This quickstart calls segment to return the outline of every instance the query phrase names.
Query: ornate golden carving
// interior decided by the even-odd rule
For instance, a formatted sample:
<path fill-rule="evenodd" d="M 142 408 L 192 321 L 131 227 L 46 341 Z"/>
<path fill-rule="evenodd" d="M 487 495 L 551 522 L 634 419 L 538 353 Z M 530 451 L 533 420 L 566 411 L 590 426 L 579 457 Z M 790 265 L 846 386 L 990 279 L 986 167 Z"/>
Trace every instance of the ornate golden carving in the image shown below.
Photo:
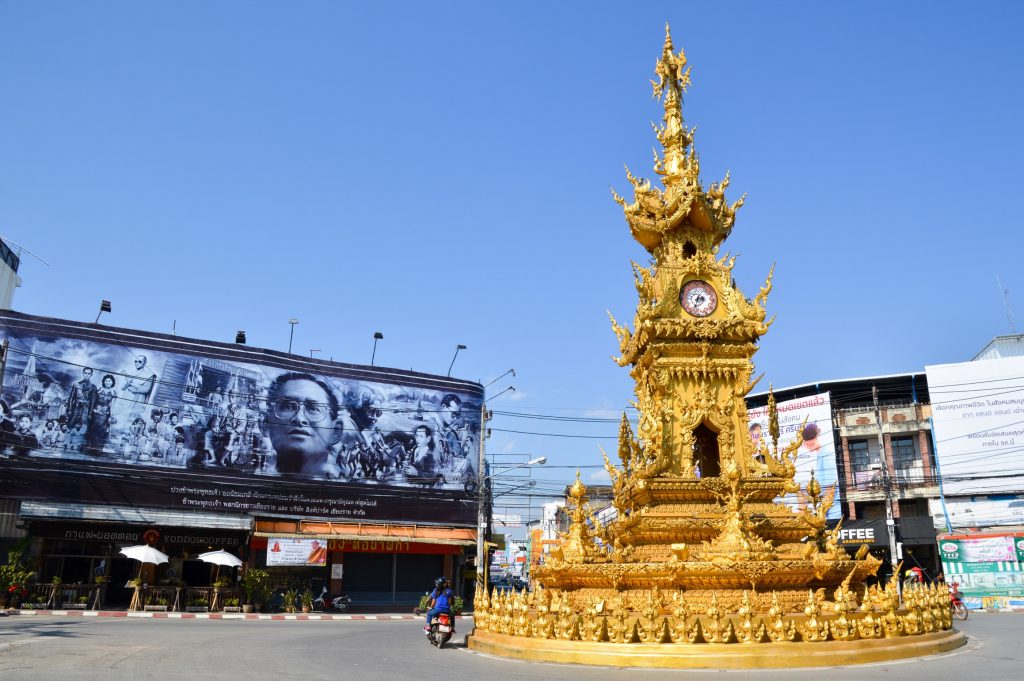
<path fill-rule="evenodd" d="M 886 587 L 864 585 L 881 563 L 864 549 L 850 557 L 838 542 L 838 527 L 829 527 L 825 518 L 836 493 L 812 479 L 801 493 L 798 511 L 778 502 L 782 495 L 795 492 L 795 458 L 802 439 L 780 443 L 777 404 L 769 389 L 767 434 L 756 447 L 749 434 L 745 398 L 761 378 L 752 379 L 757 340 L 769 329 L 765 307 L 772 285 L 774 266 L 754 299 L 744 297 L 731 276 L 737 258 L 717 251 L 732 228 L 741 200 L 730 204 L 724 196 L 731 177 L 702 188 L 692 132 L 683 125 L 680 97 L 691 80 L 685 53 L 675 51 L 667 31 L 664 48 L 656 67 L 655 95 L 663 100 L 664 118 L 656 133 L 663 149 L 654 162 L 663 190 L 627 171 L 633 201 L 616 196 L 634 236 L 654 257 L 649 268 L 632 263 L 638 302 L 632 330 L 610 318 L 621 351 L 617 363 L 631 367 L 639 419 L 635 430 L 624 413 L 619 430 L 616 464 L 601 452 L 612 486 L 616 519 L 603 524 L 595 517 L 579 474 L 568 491 L 569 527 L 533 574 L 537 590 L 531 595 L 477 591 L 475 632 L 533 639 L 552 647 L 570 641 L 646 645 L 855 643 L 859 640 L 935 634 L 953 626 L 947 600 L 930 587 L 909 590 L 903 606 L 894 580 Z M 715 290 L 718 304 L 703 318 L 688 314 L 680 302 L 681 290 L 697 279 Z"/>

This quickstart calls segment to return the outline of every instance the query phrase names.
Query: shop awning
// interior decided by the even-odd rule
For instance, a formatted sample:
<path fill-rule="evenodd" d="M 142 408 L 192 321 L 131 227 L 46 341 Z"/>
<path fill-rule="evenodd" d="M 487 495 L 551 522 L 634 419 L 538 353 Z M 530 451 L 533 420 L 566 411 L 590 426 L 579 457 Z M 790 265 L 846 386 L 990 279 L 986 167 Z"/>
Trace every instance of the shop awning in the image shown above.
<path fill-rule="evenodd" d="M 385 542 L 399 540 L 427 544 L 476 546 L 476 530 L 471 528 L 457 528 L 430 526 L 360 523 L 337 523 L 325 522 L 257 520 L 254 537 L 263 537 L 304 538 L 326 540 L 381 541 Z"/>
<path fill-rule="evenodd" d="M 186 527 L 248 531 L 252 528 L 252 517 L 221 513 L 201 513 L 164 509 L 155 509 L 134 507 L 44 502 L 36 501 L 22 501 L 20 511 L 21 518 L 41 520 L 77 520 L 93 522 L 116 522 L 128 524 Z"/>

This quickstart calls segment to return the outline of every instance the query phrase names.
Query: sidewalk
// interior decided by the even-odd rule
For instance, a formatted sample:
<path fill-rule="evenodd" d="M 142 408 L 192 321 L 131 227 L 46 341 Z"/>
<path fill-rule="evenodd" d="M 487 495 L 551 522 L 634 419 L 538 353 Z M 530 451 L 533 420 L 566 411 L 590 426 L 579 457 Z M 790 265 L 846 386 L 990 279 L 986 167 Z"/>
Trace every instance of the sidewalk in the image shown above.
<path fill-rule="evenodd" d="M 282 621 L 288 620 L 307 621 L 322 621 L 347 620 L 351 621 L 380 620 L 422 620 L 424 617 L 408 613 L 404 614 L 390 613 L 367 614 L 302 613 L 294 614 L 276 613 L 272 614 L 254 613 L 195 613 L 107 610 L 28 610 L 9 609 L 0 611 L 0 617 L 9 616 L 45 616 L 139 618 L 216 620 L 259 620 Z M 457 620 L 472 620 L 472 615 L 458 615 Z"/>

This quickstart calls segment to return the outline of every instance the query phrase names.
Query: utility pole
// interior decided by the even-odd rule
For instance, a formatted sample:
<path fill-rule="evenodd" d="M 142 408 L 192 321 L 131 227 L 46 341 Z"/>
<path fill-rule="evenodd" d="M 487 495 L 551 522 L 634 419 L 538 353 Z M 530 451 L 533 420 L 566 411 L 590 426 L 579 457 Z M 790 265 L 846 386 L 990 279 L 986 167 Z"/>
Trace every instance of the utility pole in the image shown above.
<path fill-rule="evenodd" d="M 9 339 L 5 338 L 0 349 L 0 393 L 2 393 L 3 383 L 9 348 Z"/>
<path fill-rule="evenodd" d="M 878 431 L 878 442 L 880 449 L 883 468 L 883 478 L 885 495 L 886 523 L 889 543 L 890 559 L 893 574 L 895 575 L 899 561 L 895 528 L 894 499 L 890 464 L 885 445 L 882 427 L 883 427 L 878 398 L 878 391 L 876 386 L 872 386 L 873 401 Z"/>
<path fill-rule="evenodd" d="M 478 468 L 477 501 L 477 545 L 476 568 L 476 583 L 485 593 L 489 585 L 487 573 L 488 561 L 488 555 L 486 543 L 487 511 L 485 504 L 487 497 L 486 489 L 490 479 L 485 470 L 486 463 L 485 444 L 488 434 L 489 413 L 484 401 L 481 405 L 481 425 Z"/>

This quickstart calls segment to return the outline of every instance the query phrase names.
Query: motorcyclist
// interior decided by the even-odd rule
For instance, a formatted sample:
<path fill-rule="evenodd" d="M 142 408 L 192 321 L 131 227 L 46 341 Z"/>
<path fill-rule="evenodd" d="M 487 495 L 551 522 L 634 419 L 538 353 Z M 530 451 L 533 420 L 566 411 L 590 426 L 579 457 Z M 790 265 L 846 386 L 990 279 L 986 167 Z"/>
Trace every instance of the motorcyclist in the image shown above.
<path fill-rule="evenodd" d="M 426 613 L 426 624 L 424 628 L 425 633 L 429 634 L 431 622 L 434 616 L 440 613 L 451 614 L 451 604 L 454 597 L 454 593 L 450 587 L 450 582 L 444 577 L 439 577 L 434 582 L 435 586 L 434 590 L 429 594 L 428 605 L 428 609 Z"/>

